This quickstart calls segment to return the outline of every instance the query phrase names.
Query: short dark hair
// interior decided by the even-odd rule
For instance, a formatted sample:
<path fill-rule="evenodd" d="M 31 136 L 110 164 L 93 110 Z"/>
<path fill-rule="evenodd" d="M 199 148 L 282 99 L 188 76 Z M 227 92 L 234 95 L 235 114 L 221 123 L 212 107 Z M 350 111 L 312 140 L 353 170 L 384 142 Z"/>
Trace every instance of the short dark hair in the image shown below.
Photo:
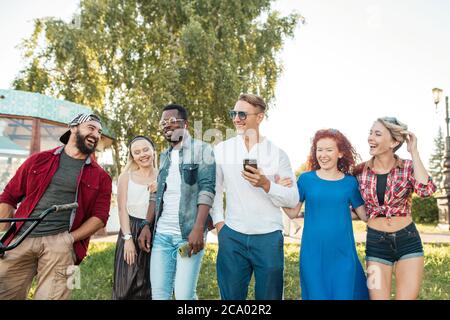
<path fill-rule="evenodd" d="M 186 109 L 182 106 L 177 104 L 168 104 L 163 108 L 163 112 L 169 110 L 177 110 L 179 114 L 180 118 L 185 119 L 183 120 L 188 120 L 188 113 Z"/>

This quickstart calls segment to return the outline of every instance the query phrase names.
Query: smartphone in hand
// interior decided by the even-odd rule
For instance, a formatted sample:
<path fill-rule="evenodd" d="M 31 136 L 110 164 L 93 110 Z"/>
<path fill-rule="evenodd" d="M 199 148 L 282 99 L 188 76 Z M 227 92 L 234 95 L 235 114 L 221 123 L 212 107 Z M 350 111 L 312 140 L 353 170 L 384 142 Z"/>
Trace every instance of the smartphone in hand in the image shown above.
<path fill-rule="evenodd" d="M 188 242 L 184 244 L 178 248 L 178 251 L 181 257 L 188 257 L 188 252 L 189 254 L 190 248 L 189 243 Z"/>
<path fill-rule="evenodd" d="M 245 168 L 246 165 L 250 166 L 256 169 L 258 169 L 257 162 L 257 160 L 255 159 L 244 159 L 243 162 L 243 167 L 244 171 L 251 172 Z"/>

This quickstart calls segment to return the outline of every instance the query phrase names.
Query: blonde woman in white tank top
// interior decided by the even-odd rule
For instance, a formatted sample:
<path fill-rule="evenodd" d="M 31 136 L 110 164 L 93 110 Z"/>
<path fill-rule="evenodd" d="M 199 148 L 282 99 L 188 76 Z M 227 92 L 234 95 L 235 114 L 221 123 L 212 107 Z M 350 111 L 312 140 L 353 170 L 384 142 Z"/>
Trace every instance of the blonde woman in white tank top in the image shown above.
<path fill-rule="evenodd" d="M 153 143 L 150 139 L 144 136 L 137 136 L 131 142 L 129 147 L 128 162 L 118 180 L 118 206 L 120 226 L 120 232 L 117 241 L 114 268 L 113 295 L 113 300 L 134 299 L 151 299 L 151 289 L 149 275 L 149 260 L 150 254 L 144 251 L 140 250 L 137 244 L 137 240 L 142 227 L 142 221 L 146 218 L 149 201 L 150 192 L 156 192 L 156 180 L 157 174 L 156 165 L 156 155 Z"/>

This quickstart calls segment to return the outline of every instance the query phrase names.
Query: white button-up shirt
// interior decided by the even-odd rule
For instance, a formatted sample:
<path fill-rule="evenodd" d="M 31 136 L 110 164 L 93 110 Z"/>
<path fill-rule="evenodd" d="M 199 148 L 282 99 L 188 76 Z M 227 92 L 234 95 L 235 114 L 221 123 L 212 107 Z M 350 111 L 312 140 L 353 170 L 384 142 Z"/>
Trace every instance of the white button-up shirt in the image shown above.
<path fill-rule="evenodd" d="M 211 214 L 214 224 L 223 221 L 233 230 L 246 234 L 263 234 L 283 229 L 283 224 L 281 207 L 295 207 L 299 201 L 299 196 L 295 176 L 291 168 L 290 162 L 286 153 L 271 142 L 265 138 L 261 138 L 259 143 L 255 144 L 249 152 L 242 136 L 238 135 L 217 145 L 214 150 L 216 162 L 216 193 Z M 270 181 L 270 189 L 267 194 L 261 187 L 255 187 L 242 177 L 243 165 L 243 159 L 256 159 L 258 167 Z M 290 177 L 294 183 L 292 187 L 284 187 L 274 182 L 277 175 L 281 178 Z M 223 192 L 226 196 L 226 210 L 224 215 Z"/>

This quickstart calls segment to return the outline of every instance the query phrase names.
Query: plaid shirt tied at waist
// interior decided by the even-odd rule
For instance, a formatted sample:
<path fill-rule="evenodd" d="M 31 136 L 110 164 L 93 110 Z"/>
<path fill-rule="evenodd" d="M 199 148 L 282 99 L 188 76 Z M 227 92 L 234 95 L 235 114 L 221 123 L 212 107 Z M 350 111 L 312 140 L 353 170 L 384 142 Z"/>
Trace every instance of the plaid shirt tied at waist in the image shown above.
<path fill-rule="evenodd" d="M 377 175 L 372 170 L 374 157 L 365 163 L 361 173 L 357 174 L 361 194 L 365 202 L 365 207 L 369 218 L 385 216 L 389 219 L 393 216 L 407 216 L 411 214 L 411 207 L 412 193 L 414 192 L 420 197 L 429 197 L 436 191 L 436 187 L 430 176 L 426 184 L 418 182 L 414 177 L 413 161 L 409 160 L 405 160 L 395 156 L 396 160 L 396 164 L 388 174 L 384 199 L 384 205 L 379 205 L 376 188 L 377 180 Z"/>

